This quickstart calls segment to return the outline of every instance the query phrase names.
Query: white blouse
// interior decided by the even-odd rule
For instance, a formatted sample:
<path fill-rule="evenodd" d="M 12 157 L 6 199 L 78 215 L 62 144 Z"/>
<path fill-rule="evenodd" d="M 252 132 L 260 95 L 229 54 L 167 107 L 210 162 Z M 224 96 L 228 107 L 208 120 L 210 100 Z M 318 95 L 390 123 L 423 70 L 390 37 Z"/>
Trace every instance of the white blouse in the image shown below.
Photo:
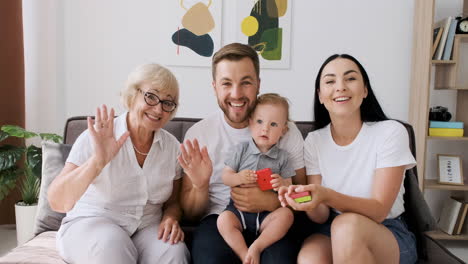
<path fill-rule="evenodd" d="M 130 137 L 126 141 L 115 157 L 104 168 L 91 184 L 62 222 L 64 224 L 78 217 L 101 216 L 110 218 L 127 231 L 131 235 L 138 229 L 142 229 L 150 224 L 160 221 L 162 216 L 162 205 L 171 197 L 173 186 L 173 181 L 181 178 L 181 167 L 176 158 L 180 153 L 178 140 L 167 131 L 161 129 L 155 132 L 152 146 L 142 168 L 139 166 Z M 93 146 L 91 137 L 87 129 L 78 137 L 71 150 L 67 161 L 81 167 L 93 154 Z M 117 139 L 128 130 L 126 119 L 128 113 L 124 113 L 114 120 L 114 135 Z"/>

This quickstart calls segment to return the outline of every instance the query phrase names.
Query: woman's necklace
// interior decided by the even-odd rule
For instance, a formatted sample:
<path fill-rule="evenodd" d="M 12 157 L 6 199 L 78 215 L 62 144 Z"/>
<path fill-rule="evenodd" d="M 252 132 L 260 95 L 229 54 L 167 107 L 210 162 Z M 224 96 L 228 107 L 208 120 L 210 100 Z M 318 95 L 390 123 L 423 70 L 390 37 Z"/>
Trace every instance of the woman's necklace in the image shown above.
<path fill-rule="evenodd" d="M 150 153 L 148 151 L 147 153 L 141 152 L 139 151 L 134 144 L 132 144 L 135 151 L 139 154 L 146 156 Z"/>

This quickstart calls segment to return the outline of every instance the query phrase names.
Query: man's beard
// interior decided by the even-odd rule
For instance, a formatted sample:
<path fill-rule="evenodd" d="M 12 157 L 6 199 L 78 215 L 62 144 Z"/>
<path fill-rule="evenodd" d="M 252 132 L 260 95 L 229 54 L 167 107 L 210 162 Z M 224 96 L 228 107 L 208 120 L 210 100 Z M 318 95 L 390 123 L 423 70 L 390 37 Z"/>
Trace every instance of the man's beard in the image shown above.
<path fill-rule="evenodd" d="M 237 124 L 243 123 L 247 121 L 255 107 L 255 103 L 249 105 L 250 101 L 248 99 L 246 100 L 247 110 L 241 115 L 236 115 L 229 111 L 229 103 L 225 101 L 223 105 L 218 99 L 218 104 L 227 119 L 231 122 Z"/>

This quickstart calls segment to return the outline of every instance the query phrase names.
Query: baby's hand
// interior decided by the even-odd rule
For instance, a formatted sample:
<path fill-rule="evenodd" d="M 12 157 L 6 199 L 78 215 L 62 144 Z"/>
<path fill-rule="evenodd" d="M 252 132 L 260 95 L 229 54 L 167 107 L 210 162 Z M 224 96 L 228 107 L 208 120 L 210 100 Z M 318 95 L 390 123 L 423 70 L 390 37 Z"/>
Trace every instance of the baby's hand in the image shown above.
<path fill-rule="evenodd" d="M 243 170 L 238 173 L 236 173 L 240 176 L 242 184 L 246 184 L 255 183 L 257 180 L 257 176 L 255 172 L 256 171 L 250 170 Z"/>
<path fill-rule="evenodd" d="M 271 176 L 272 180 L 270 181 L 272 185 L 274 191 L 278 191 L 279 188 L 283 186 L 287 186 L 286 187 L 289 185 L 286 180 L 285 180 L 278 174 L 272 174 Z"/>

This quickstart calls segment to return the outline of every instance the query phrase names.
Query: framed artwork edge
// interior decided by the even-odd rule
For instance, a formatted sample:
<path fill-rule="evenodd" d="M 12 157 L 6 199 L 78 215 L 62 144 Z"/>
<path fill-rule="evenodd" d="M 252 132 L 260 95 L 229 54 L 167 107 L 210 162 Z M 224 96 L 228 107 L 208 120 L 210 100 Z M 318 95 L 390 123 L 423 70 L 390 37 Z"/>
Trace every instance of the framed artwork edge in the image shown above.
<path fill-rule="evenodd" d="M 439 184 L 450 185 L 455 185 L 457 186 L 464 185 L 464 177 L 463 172 L 462 159 L 460 155 L 444 154 L 437 154 L 437 170 L 438 178 L 437 180 Z M 441 179 L 440 170 L 440 157 L 451 157 L 458 160 L 459 169 L 460 175 L 459 175 L 461 182 L 453 182 L 445 181 Z"/>

